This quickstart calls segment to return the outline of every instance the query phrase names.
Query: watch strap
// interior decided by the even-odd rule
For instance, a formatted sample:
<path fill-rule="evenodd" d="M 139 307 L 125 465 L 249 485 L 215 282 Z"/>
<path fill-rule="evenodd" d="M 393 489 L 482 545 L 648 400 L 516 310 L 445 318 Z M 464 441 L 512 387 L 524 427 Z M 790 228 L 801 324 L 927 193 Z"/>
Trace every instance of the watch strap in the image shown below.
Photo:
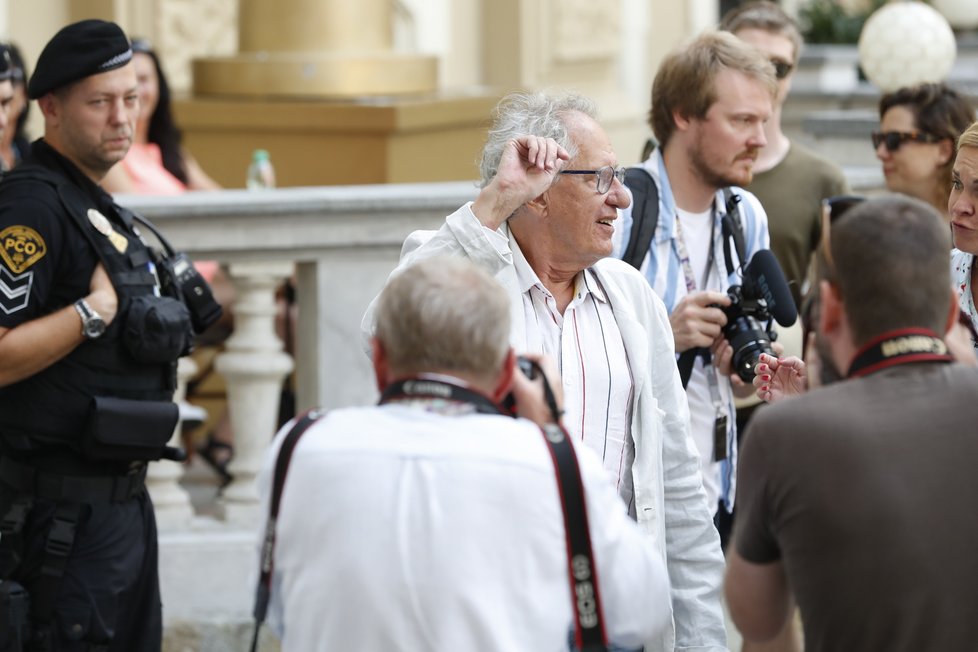
<path fill-rule="evenodd" d="M 94 339 L 101 335 L 104 331 L 105 327 L 105 323 L 102 317 L 83 298 L 78 300 L 73 304 L 82 321 L 82 335 L 88 339 Z"/>

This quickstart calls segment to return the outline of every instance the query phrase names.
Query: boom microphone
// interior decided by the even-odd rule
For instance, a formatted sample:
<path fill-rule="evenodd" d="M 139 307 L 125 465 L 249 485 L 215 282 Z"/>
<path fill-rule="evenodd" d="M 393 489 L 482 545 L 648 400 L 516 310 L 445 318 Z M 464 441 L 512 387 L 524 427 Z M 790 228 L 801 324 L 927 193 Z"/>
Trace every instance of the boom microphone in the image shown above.
<path fill-rule="evenodd" d="M 755 252 L 744 271 L 744 281 L 746 294 L 764 298 L 771 316 L 782 326 L 787 327 L 793 325 L 797 318 L 797 309 L 782 270 L 774 254 L 768 248 Z"/>

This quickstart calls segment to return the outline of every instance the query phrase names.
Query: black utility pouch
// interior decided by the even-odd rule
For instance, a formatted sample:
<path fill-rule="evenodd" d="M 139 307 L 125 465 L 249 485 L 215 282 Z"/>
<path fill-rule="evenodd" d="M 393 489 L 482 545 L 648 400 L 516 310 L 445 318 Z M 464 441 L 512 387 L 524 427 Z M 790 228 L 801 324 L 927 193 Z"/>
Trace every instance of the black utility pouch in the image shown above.
<path fill-rule="evenodd" d="M 108 397 L 94 397 L 89 414 L 89 419 L 82 447 L 84 456 L 94 461 L 153 461 L 161 459 L 167 444 L 175 430 L 179 416 L 177 404 L 167 401 L 147 401 Z"/>
<path fill-rule="evenodd" d="M 137 296 L 132 301 L 128 310 L 122 337 L 127 348 L 137 361 L 152 364 L 172 362 L 192 351 L 193 345 L 193 333 L 191 329 L 191 318 L 187 308 L 181 301 L 168 297 L 149 296 Z"/>

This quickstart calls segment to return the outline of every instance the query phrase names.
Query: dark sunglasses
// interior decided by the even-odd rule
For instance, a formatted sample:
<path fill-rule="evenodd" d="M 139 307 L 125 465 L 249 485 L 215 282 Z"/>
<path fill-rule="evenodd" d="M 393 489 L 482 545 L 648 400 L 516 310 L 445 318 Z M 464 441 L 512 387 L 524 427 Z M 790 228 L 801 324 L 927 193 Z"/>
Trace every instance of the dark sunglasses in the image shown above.
<path fill-rule="evenodd" d="M 886 149 L 890 152 L 896 152 L 904 143 L 909 142 L 931 143 L 938 142 L 942 139 L 926 132 L 915 131 L 906 132 L 894 131 L 883 132 L 877 131 L 873 132 L 871 137 L 874 149 L 877 149 L 881 143 L 885 144 Z"/>
<path fill-rule="evenodd" d="M 775 75 L 778 80 L 783 80 L 792 72 L 794 65 L 779 59 L 772 58 L 770 61 L 775 69 Z"/>
<path fill-rule="evenodd" d="M 852 208 L 864 201 L 865 197 L 857 195 L 841 195 L 827 198 L 822 200 L 823 212 L 822 230 L 820 247 L 822 260 L 824 264 L 823 278 L 834 278 L 834 259 L 832 254 L 829 227 Z"/>
<path fill-rule="evenodd" d="M 857 195 L 840 195 L 823 199 L 822 205 L 828 207 L 829 213 L 829 222 L 833 223 L 850 209 L 856 205 L 864 201 L 865 197 Z"/>

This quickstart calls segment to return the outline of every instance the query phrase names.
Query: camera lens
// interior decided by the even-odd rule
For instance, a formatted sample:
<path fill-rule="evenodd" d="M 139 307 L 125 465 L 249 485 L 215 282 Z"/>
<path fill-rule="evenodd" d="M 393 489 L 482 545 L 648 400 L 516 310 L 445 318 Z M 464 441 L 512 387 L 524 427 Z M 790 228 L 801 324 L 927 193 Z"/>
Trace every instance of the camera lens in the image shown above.
<path fill-rule="evenodd" d="M 765 353 L 773 355 L 770 338 L 766 332 L 754 318 L 746 315 L 739 315 L 729 322 L 725 328 L 724 333 L 733 350 L 732 364 L 734 369 L 741 379 L 748 383 L 752 382 L 755 375 L 754 369 L 759 360 L 760 354 Z"/>

